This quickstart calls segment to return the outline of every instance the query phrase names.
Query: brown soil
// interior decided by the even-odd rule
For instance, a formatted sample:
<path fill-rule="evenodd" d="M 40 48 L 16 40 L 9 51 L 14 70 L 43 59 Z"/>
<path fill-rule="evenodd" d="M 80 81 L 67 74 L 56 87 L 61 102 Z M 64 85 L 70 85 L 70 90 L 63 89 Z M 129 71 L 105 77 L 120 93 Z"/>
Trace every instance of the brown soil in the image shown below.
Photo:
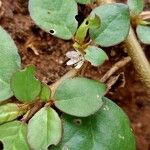
<path fill-rule="evenodd" d="M 19 50 L 22 60 L 22 66 L 24 67 L 27 65 L 32 64 L 37 67 L 37 74 L 40 79 L 45 82 L 49 84 L 53 83 L 58 79 L 66 72 L 72 68 L 67 66 L 66 65 L 67 58 L 64 56 L 67 51 L 72 49 L 72 41 L 65 41 L 55 38 L 39 29 L 32 21 L 29 15 L 27 7 L 28 1 L 20 0 L 2 0 L 2 7 L 0 10 L 0 24 L 10 33 L 12 37 L 15 41 Z M 112 99 L 125 110 L 129 117 L 133 128 L 133 132 L 135 133 L 137 141 L 137 150 L 150 150 L 150 97 L 146 94 L 146 90 L 140 81 L 134 69 L 132 64 L 130 63 L 119 71 L 117 74 L 124 72 L 124 77 L 125 85 L 124 87 L 120 86 L 121 80 L 116 83 L 112 88 L 107 96 Z M 111 49 L 105 49 L 110 57 L 109 63 L 108 61 L 102 66 L 98 68 L 92 67 L 88 67 L 86 74 L 86 76 L 91 78 L 98 79 L 109 69 L 110 69 L 112 65 L 123 57 L 127 55 L 122 49 L 121 45 Z M 149 51 L 150 47 L 143 47 L 148 57 L 150 60 L 150 53 Z M 150 1 L 147 0 L 146 9 L 150 6 Z M 84 7 L 85 12 L 89 11 L 88 5 Z M 79 18 L 82 19 L 83 12 L 81 12 Z M 36 50 L 37 54 L 35 54 L 34 49 Z"/>

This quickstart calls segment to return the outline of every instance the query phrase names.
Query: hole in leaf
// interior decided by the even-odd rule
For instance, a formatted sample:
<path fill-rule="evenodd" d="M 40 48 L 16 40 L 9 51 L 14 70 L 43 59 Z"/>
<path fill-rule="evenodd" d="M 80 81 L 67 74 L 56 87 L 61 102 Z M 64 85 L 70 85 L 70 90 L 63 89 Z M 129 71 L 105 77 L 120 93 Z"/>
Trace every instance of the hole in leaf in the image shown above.
<path fill-rule="evenodd" d="M 4 148 L 3 144 L 0 140 L 0 150 L 3 150 Z"/>
<path fill-rule="evenodd" d="M 81 125 L 82 124 L 82 120 L 80 119 L 74 119 L 74 121 L 73 122 L 77 125 Z"/>
<path fill-rule="evenodd" d="M 52 29 L 48 32 L 50 32 L 50 34 L 54 35 L 56 32 L 54 29 Z"/>
<path fill-rule="evenodd" d="M 51 12 L 49 11 L 46 13 L 51 14 Z"/>
<path fill-rule="evenodd" d="M 87 26 L 89 23 L 88 19 L 85 23 Z"/>

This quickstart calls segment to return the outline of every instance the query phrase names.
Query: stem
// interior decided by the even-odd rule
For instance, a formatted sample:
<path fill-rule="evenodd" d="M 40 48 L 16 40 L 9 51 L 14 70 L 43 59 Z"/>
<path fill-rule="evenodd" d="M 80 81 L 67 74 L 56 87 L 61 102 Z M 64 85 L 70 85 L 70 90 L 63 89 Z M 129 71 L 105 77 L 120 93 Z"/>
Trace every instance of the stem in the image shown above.
<path fill-rule="evenodd" d="M 28 122 L 37 111 L 42 107 L 42 103 L 38 101 L 38 103 L 37 101 L 32 109 L 31 109 L 25 114 L 21 120 L 23 122 Z"/>
<path fill-rule="evenodd" d="M 51 85 L 50 86 L 51 92 L 52 90 L 52 94 L 51 94 L 53 98 L 55 92 L 57 88 L 64 80 L 72 78 L 75 76 L 77 75 L 75 74 L 77 74 L 79 70 L 75 69 L 73 69 L 68 72 L 57 81 L 53 84 Z"/>
<path fill-rule="evenodd" d="M 33 107 L 33 105 L 31 104 L 17 104 L 18 107 L 20 111 L 24 111 L 25 113 Z"/>
<path fill-rule="evenodd" d="M 131 61 L 131 59 L 128 55 L 128 57 L 126 57 L 114 64 L 111 68 L 111 69 L 106 72 L 104 76 L 100 79 L 102 81 L 100 82 L 105 82 L 116 72 L 121 68 L 123 67 Z"/>
<path fill-rule="evenodd" d="M 81 70 L 80 76 L 81 75 L 82 76 L 84 76 L 84 75 L 89 64 L 89 63 L 90 62 L 86 61 L 83 66 Z"/>
<path fill-rule="evenodd" d="M 148 61 L 144 53 L 140 44 L 139 43 L 133 30 L 131 26 L 129 34 L 125 42 L 125 46 L 127 47 L 126 52 L 127 50 L 128 54 L 131 58 L 135 68 L 144 84 L 147 86 L 148 90 L 150 90 L 150 66 Z"/>

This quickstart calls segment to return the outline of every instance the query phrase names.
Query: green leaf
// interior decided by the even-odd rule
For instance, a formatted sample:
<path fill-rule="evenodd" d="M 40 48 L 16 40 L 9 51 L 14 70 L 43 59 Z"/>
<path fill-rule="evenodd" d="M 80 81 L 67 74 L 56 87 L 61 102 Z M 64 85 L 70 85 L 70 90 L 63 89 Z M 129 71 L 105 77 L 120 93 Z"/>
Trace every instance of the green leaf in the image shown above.
<path fill-rule="evenodd" d="M 76 31 L 78 24 L 75 18 L 75 17 L 77 14 L 77 5 L 75 1 L 73 0 L 35 0 L 30 0 L 29 3 L 29 10 L 31 17 L 37 25 L 45 31 L 57 37 L 64 39 L 71 39 L 74 34 Z"/>
<path fill-rule="evenodd" d="M 5 30 L 1 27 L 0 28 L 0 61 L 0 101 L 3 101 L 11 97 L 13 94 L 10 88 L 10 79 L 14 72 L 15 72 L 20 69 L 20 58 L 17 51 L 18 51 L 16 46 L 14 42 Z"/>
<path fill-rule="evenodd" d="M 28 141 L 32 149 L 33 148 L 35 150 L 47 150 L 48 146 L 53 145 L 57 145 L 59 142 L 61 138 L 62 130 L 61 121 L 57 113 L 52 108 L 48 107 L 44 107 L 34 115 L 32 119 L 29 121 L 28 128 L 28 136 L 27 134 Z"/>
<path fill-rule="evenodd" d="M 73 117 L 66 115 L 65 114 L 63 118 L 64 126 L 64 133 L 62 141 L 58 146 L 54 147 L 51 148 L 51 150 L 82 150 L 135 150 L 135 140 L 130 127 L 128 119 L 124 112 L 116 105 L 111 101 L 106 98 L 104 98 L 104 104 L 100 110 L 96 113 L 93 115 L 86 118 L 81 118 Z"/>
<path fill-rule="evenodd" d="M 146 44 L 150 44 L 150 26 L 148 26 L 138 25 L 136 30 L 138 37 L 142 43 Z"/>
<path fill-rule="evenodd" d="M 94 42 L 99 45 L 105 47 L 113 46 L 120 43 L 125 40 L 129 32 L 130 24 L 129 10 L 126 4 L 114 3 L 112 4 L 108 4 L 102 5 L 96 8 L 92 11 L 91 15 L 95 15 L 95 14 L 99 16 L 101 20 L 101 24 L 100 28 L 96 29 L 91 29 L 90 31 L 90 35 Z"/>
<path fill-rule="evenodd" d="M 1 105 L 0 108 L 0 124 L 10 121 L 11 121 L 17 118 L 22 115 L 26 112 L 25 110 L 21 110 L 17 105 L 18 104 L 12 103 L 8 103 L 4 105 Z"/>
<path fill-rule="evenodd" d="M 131 12 L 131 13 L 133 16 L 137 16 L 143 11 L 144 7 L 144 0 L 128 0 L 127 3 Z"/>
<path fill-rule="evenodd" d="M 71 115 L 75 116 L 79 116 L 84 117 L 93 114 L 97 111 L 99 110 L 103 103 L 102 101 L 102 97 L 104 94 L 106 90 L 106 86 L 102 83 L 92 80 L 84 78 L 76 78 L 72 79 L 66 80 L 56 89 L 56 92 L 54 96 L 55 102 L 55 106 L 64 112 Z"/>
<path fill-rule="evenodd" d="M 42 86 L 40 96 L 40 100 L 44 101 L 48 101 L 50 99 L 51 95 L 51 91 L 48 85 L 44 84 L 42 84 Z"/>
<path fill-rule="evenodd" d="M 74 0 L 78 3 L 83 4 L 89 4 L 96 1 L 97 0 Z"/>
<path fill-rule="evenodd" d="M 75 36 L 75 41 L 79 44 L 83 44 L 87 36 L 89 29 L 93 28 L 94 29 L 99 27 L 100 26 L 100 22 L 101 22 L 99 17 L 96 15 L 94 16 L 88 16 L 83 22 L 78 29 Z"/>
<path fill-rule="evenodd" d="M 103 64 L 107 59 L 108 61 L 108 56 L 107 55 L 102 49 L 95 46 L 88 46 L 85 50 L 86 53 L 85 58 L 87 61 L 92 62 L 90 63 L 94 66 L 97 66 Z"/>
<path fill-rule="evenodd" d="M 34 77 L 35 72 L 35 68 L 34 66 L 30 66 L 25 69 L 17 72 L 12 76 L 11 83 L 11 88 L 13 91 L 15 96 L 19 101 L 26 102 L 31 102 L 35 101 L 37 96 L 40 94 L 41 88 L 41 82 Z"/>
<path fill-rule="evenodd" d="M 28 145 L 26 137 L 27 137 L 27 125 L 18 121 L 13 121 L 15 122 L 11 122 L 1 125 L 0 128 L 0 140 L 4 145 L 4 150 L 30 150 L 29 145 Z"/>

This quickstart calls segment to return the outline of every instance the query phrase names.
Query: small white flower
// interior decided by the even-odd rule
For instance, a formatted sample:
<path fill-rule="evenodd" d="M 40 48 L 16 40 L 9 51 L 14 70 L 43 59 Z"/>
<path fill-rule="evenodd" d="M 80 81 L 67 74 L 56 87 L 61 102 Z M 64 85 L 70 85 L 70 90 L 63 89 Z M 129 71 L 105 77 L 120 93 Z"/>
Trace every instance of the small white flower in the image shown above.
<path fill-rule="evenodd" d="M 85 60 L 83 55 L 78 51 L 70 51 L 66 53 L 66 56 L 70 59 L 67 63 L 67 65 L 75 65 L 75 68 L 78 69 L 83 65 L 84 61 Z"/>

